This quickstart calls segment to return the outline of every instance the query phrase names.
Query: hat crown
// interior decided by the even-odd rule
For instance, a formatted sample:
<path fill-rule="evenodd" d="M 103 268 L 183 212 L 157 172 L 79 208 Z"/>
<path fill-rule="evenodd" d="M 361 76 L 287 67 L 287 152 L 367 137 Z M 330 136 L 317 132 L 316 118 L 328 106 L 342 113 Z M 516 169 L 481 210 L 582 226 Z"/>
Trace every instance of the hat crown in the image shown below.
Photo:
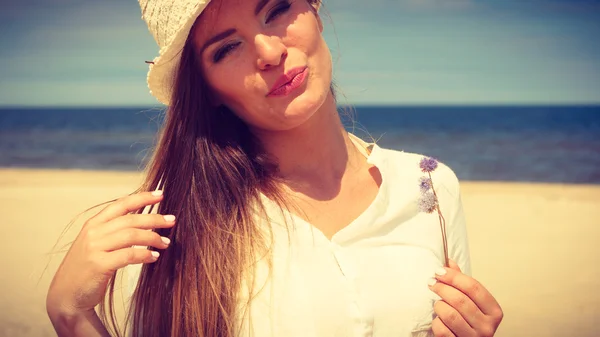
<path fill-rule="evenodd" d="M 142 18 L 146 23 L 150 32 L 153 36 L 160 49 L 162 49 L 170 45 L 176 37 L 176 35 L 186 23 L 190 17 L 198 8 L 198 6 L 206 4 L 207 0 L 139 0 L 139 2 L 142 14 Z"/>

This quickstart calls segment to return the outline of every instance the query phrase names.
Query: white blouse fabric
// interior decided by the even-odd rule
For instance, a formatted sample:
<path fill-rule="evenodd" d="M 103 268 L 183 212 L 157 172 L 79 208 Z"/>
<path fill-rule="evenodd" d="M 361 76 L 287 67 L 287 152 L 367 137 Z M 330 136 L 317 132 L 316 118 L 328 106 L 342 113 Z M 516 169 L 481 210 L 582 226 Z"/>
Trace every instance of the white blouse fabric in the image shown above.
<path fill-rule="evenodd" d="M 381 172 L 382 182 L 377 196 L 361 215 L 329 239 L 320 231 L 302 219 L 288 212 L 281 212 L 268 198 L 264 200 L 270 220 L 263 222 L 272 229 L 272 268 L 270 272 L 265 262 L 256 267 L 254 298 L 242 315 L 240 336 L 273 337 L 344 337 L 375 336 L 432 337 L 431 324 L 435 316 L 432 305 L 441 298 L 429 289 L 427 281 L 434 276 L 435 269 L 443 265 L 444 257 L 441 230 L 438 215 L 420 212 L 417 203 L 420 196 L 419 178 L 425 175 L 418 166 L 423 155 L 379 148 L 376 144 L 368 145 L 352 135 L 353 142 L 362 149 L 372 145 L 370 155 L 365 151 L 369 163 L 376 166 Z M 470 256 L 465 221 L 460 196 L 458 179 L 449 167 L 441 163 L 431 176 L 446 223 L 449 257 L 457 262 L 464 274 L 471 276 Z M 130 275 L 130 294 L 136 284 L 137 272 Z"/>

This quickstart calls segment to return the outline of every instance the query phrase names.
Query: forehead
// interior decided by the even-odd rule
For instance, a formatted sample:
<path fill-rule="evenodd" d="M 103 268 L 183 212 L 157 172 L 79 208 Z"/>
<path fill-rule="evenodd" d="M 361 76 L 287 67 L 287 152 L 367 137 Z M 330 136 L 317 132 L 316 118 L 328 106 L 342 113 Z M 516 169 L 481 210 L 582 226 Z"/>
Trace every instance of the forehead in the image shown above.
<path fill-rule="evenodd" d="M 223 27 L 232 27 L 232 23 L 236 22 L 241 16 L 253 15 L 254 8 L 260 0 L 211 0 L 198 18 L 195 24 L 195 30 L 196 38 L 209 36 L 216 31 Z"/>

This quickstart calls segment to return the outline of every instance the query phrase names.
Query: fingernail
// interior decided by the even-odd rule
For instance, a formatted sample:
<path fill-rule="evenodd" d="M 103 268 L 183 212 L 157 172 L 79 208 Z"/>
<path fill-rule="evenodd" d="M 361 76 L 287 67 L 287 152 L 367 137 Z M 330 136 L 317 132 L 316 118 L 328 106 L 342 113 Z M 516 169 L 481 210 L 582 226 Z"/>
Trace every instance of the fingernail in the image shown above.
<path fill-rule="evenodd" d="M 435 273 L 440 276 L 446 275 L 447 271 L 445 268 L 441 267 L 440 267 L 436 269 Z"/>
<path fill-rule="evenodd" d="M 434 278 L 430 278 L 427 283 L 430 286 L 434 286 L 437 282 L 438 281 Z"/>
<path fill-rule="evenodd" d="M 175 216 L 173 215 L 165 215 L 162 217 L 166 220 L 164 221 L 171 222 L 175 221 Z"/>
<path fill-rule="evenodd" d="M 157 196 L 161 196 L 163 195 L 163 191 L 161 190 L 155 190 L 157 191 L 153 191 L 151 194 L 154 196 L 159 197 Z"/>
<path fill-rule="evenodd" d="M 155 259 L 159 257 L 160 253 L 156 251 L 152 251 L 151 253 L 152 257 L 156 258 Z"/>
<path fill-rule="evenodd" d="M 171 240 L 169 238 L 165 237 L 161 237 L 162 242 L 168 245 L 169 243 L 170 245 Z"/>

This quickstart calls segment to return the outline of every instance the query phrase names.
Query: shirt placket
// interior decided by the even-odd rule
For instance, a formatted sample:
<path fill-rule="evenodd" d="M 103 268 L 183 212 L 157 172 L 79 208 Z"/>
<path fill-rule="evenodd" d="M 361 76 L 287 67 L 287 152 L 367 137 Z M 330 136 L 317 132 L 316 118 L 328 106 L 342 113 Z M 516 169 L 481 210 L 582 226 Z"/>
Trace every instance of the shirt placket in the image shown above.
<path fill-rule="evenodd" d="M 359 290 L 357 286 L 357 273 L 356 266 L 348 256 L 345 248 L 334 242 L 330 242 L 330 247 L 333 257 L 334 257 L 341 272 L 346 290 L 350 301 L 349 305 L 350 305 L 349 311 L 352 319 L 355 323 L 354 329 L 354 336 L 359 337 L 368 337 L 373 336 L 373 326 L 374 320 L 372 314 L 368 313 L 364 305 L 361 304 Z"/>

